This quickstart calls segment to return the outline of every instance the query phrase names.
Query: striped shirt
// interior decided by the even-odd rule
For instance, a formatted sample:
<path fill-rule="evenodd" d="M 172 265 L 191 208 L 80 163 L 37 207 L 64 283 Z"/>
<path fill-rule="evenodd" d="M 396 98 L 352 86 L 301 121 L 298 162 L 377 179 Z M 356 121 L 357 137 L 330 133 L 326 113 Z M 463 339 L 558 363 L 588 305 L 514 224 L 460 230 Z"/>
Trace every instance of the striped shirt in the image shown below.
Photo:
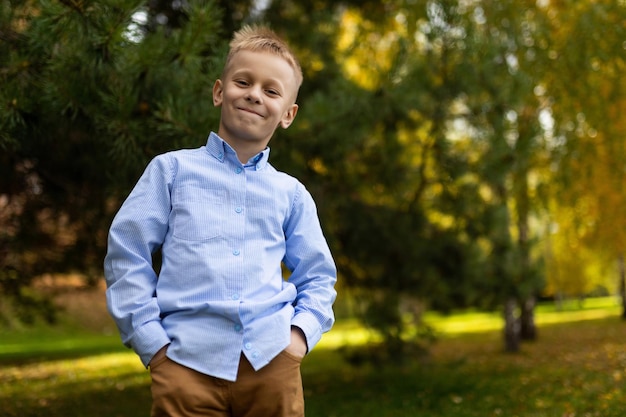
<path fill-rule="evenodd" d="M 146 366 L 160 348 L 169 343 L 167 356 L 172 360 L 202 373 L 231 381 L 236 379 L 239 358 L 242 351 L 255 369 L 260 369 L 289 345 L 291 325 L 302 328 L 310 351 L 334 322 L 332 307 L 335 297 L 336 268 L 320 226 L 314 201 L 303 185 L 293 177 L 278 171 L 268 163 L 269 147 L 243 166 L 232 148 L 212 132 L 205 147 L 168 152 L 153 159 L 116 215 L 110 228 L 104 268 L 107 285 L 107 306 L 118 327 L 124 344 L 134 349 Z M 162 263 L 158 275 L 152 265 L 153 254 L 160 249 L 162 253 Z M 281 262 L 291 271 L 287 281 L 283 277 Z"/>

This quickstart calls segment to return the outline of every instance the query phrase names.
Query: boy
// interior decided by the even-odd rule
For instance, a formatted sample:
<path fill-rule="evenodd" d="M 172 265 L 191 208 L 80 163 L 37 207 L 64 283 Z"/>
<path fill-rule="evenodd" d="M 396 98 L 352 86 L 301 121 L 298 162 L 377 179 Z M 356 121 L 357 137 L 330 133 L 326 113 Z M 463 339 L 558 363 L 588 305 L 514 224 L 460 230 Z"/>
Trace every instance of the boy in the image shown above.
<path fill-rule="evenodd" d="M 152 416 L 241 416 L 252 417 L 305 416 L 299 363 L 334 322 L 332 307 L 335 297 L 336 268 L 320 226 L 313 198 L 299 181 L 274 169 L 268 162 L 268 144 L 277 127 L 288 128 L 297 114 L 296 97 L 303 78 L 300 66 L 283 41 L 267 28 L 246 26 L 234 35 L 221 77 L 214 83 L 213 104 L 222 109 L 218 132 L 211 132 L 205 147 L 169 152 L 153 159 L 115 217 L 110 230 L 105 265 L 108 309 L 118 325 L 124 344 L 133 348 L 152 374 Z M 158 277 L 152 266 L 152 255 L 160 248 L 162 253 L 162 265 Z M 287 282 L 282 277 L 281 262 L 292 272 Z"/>

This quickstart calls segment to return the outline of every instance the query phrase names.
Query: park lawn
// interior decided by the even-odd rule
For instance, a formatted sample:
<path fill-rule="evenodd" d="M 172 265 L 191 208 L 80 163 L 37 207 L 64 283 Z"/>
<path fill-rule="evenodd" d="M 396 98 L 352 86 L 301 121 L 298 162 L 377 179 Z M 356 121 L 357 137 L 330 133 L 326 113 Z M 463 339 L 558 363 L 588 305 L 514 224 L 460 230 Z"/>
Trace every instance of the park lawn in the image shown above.
<path fill-rule="evenodd" d="M 612 302 L 557 311 L 549 306 L 538 307 L 539 338 L 536 342 L 526 343 L 519 354 L 503 354 L 498 315 L 475 312 L 457 313 L 447 316 L 430 315 L 427 320 L 439 330 L 439 339 L 430 349 L 430 354 L 399 365 L 385 363 L 349 365 L 342 354 L 342 346 L 348 344 L 355 346 L 367 342 L 367 332 L 353 322 L 341 320 L 304 362 L 303 373 L 308 417 L 356 416 L 361 417 L 485 417 L 494 416 L 517 417 L 622 417 L 626 408 L 626 325 L 619 317 L 619 306 Z M 149 376 L 134 354 L 121 347 L 117 335 L 88 332 L 68 325 L 51 329 L 40 328 L 0 335 L 0 415 L 4 417 L 58 416 L 69 417 L 133 417 L 148 415 L 150 401 Z"/>

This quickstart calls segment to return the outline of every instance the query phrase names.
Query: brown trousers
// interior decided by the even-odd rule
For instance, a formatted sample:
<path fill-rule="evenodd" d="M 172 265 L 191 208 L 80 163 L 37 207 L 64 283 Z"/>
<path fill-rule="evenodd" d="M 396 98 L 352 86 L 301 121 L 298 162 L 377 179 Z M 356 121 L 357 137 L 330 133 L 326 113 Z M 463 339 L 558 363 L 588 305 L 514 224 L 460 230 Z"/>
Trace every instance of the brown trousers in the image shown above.
<path fill-rule="evenodd" d="M 254 370 L 242 353 L 236 383 L 205 375 L 176 363 L 167 358 L 163 358 L 152 365 L 150 370 L 152 379 L 151 389 L 153 401 L 151 417 L 304 417 L 304 399 L 300 369 L 301 359 L 283 351 L 267 365 L 258 371 Z"/>

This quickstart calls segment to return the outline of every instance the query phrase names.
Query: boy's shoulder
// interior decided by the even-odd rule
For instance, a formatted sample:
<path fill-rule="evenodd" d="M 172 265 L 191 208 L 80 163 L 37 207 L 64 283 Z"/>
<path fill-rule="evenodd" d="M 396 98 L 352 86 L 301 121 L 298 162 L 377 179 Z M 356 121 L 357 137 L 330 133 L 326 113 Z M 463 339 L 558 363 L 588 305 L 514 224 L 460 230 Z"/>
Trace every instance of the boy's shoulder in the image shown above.
<path fill-rule="evenodd" d="M 268 162 L 265 168 L 265 171 L 270 174 L 281 180 L 286 182 L 295 184 L 302 185 L 302 184 L 298 178 L 286 172 L 276 169 L 273 165 Z"/>
<path fill-rule="evenodd" d="M 200 154 L 206 146 L 201 146 L 194 148 L 183 148 L 167 151 L 156 156 L 156 158 L 164 158 L 192 156 L 195 154 Z"/>
<path fill-rule="evenodd" d="M 152 162 L 160 163 L 168 163 L 170 164 L 180 162 L 178 161 L 192 160 L 206 157 L 206 151 L 204 151 L 205 146 L 194 148 L 184 148 L 176 149 L 164 152 L 157 155 L 153 157 Z"/>

